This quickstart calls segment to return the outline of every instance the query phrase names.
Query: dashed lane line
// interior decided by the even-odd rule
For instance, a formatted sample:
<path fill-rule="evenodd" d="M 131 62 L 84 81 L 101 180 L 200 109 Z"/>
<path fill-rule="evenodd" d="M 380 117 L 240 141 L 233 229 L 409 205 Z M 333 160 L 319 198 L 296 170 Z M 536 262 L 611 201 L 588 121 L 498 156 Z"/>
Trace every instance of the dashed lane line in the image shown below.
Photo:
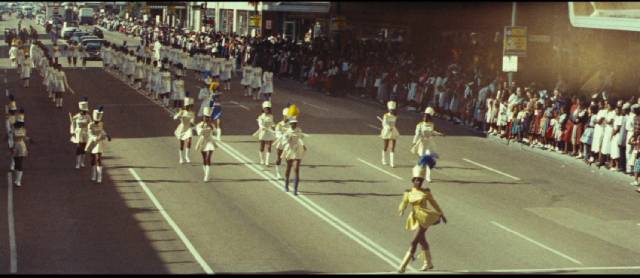
<path fill-rule="evenodd" d="M 8 220 L 9 237 L 10 255 L 10 273 L 17 273 L 17 252 L 15 230 L 14 208 L 13 201 L 13 195 L 12 172 L 8 172 L 7 178 L 8 184 L 8 198 L 7 202 Z"/>
<path fill-rule="evenodd" d="M 395 178 L 399 180 L 403 180 L 402 178 L 398 176 L 383 169 L 360 158 L 357 158 L 359 161 L 379 171 Z"/>
<path fill-rule="evenodd" d="M 475 165 L 483 168 L 488 170 L 505 176 L 517 181 L 520 181 L 521 179 L 517 177 L 510 175 L 500 171 L 484 165 L 474 161 L 470 160 L 466 158 L 462 158 L 462 160 Z"/>

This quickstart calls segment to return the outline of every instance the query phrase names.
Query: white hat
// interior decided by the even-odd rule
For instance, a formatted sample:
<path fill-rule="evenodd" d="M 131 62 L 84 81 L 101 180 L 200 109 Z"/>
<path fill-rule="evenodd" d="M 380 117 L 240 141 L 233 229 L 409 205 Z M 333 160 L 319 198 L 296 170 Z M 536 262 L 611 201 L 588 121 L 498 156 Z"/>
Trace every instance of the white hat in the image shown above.
<path fill-rule="evenodd" d="M 640 107 L 640 104 L 636 104 L 638 103 L 631 105 L 630 107 L 632 110 Z"/>
<path fill-rule="evenodd" d="M 16 116 L 16 120 L 14 121 L 24 123 L 24 114 L 19 114 Z"/>
<path fill-rule="evenodd" d="M 630 109 L 631 106 L 630 103 L 626 102 L 628 103 L 624 103 L 624 105 L 622 105 L 622 108 L 623 110 Z"/>
<path fill-rule="evenodd" d="M 190 97 L 185 97 L 184 100 L 184 105 L 183 103 L 184 107 L 185 107 L 189 105 L 193 105 L 194 103 L 194 99 Z"/>
<path fill-rule="evenodd" d="M 282 115 L 286 117 L 288 114 L 288 107 L 286 108 L 284 108 L 282 112 Z"/>
<path fill-rule="evenodd" d="M 102 106 L 98 109 L 94 109 L 92 114 L 94 121 L 102 121 L 103 115 Z"/>
<path fill-rule="evenodd" d="M 431 115 L 432 117 L 435 113 L 435 110 L 431 107 L 427 107 L 424 113 L 427 114 Z"/>
<path fill-rule="evenodd" d="M 212 112 L 213 112 L 211 107 L 207 106 L 205 106 L 203 110 L 203 115 L 206 117 L 211 117 Z"/>
<path fill-rule="evenodd" d="M 389 101 L 387 104 L 387 108 L 390 110 L 395 110 L 397 106 L 397 105 L 395 101 Z"/>
<path fill-rule="evenodd" d="M 415 178 L 424 178 L 426 174 L 426 168 L 422 166 L 418 165 L 417 165 L 413 167 L 412 172 L 412 177 Z"/>
<path fill-rule="evenodd" d="M 262 103 L 262 107 L 263 109 L 267 108 L 271 108 L 272 106 L 271 102 L 269 101 L 265 101 Z"/>
<path fill-rule="evenodd" d="M 89 105 L 88 101 L 81 101 L 77 104 L 79 105 L 79 110 L 84 111 L 88 111 L 89 109 Z"/>
<path fill-rule="evenodd" d="M 289 118 L 289 123 L 297 123 L 298 121 L 297 122 L 297 117 L 293 116 L 294 117 Z"/>

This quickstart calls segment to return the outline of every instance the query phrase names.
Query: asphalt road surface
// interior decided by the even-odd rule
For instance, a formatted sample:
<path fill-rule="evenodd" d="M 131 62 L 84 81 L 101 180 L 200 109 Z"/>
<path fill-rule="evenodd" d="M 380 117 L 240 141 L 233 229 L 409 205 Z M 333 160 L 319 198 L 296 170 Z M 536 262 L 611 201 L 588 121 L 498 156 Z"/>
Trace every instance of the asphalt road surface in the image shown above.
<path fill-rule="evenodd" d="M 232 91 L 223 96 L 222 147 L 214 152 L 211 182 L 202 182 L 201 156 L 192 151 L 190 164 L 178 165 L 178 142 L 172 134 L 177 125 L 169 112 L 102 69 L 98 61 L 87 69 L 65 68 L 70 84 L 78 95 L 66 94 L 63 110 L 56 109 L 47 98 L 39 74 L 34 72 L 31 88 L 23 88 L 14 69 L 8 67 L 8 46 L 0 45 L 0 83 L 17 98 L 18 106 L 26 108 L 26 126 L 35 143 L 30 145 L 22 188 L 0 186 L 0 273 L 39 274 L 216 273 L 395 273 L 413 235 L 403 229 L 405 218 L 396 214 L 403 190 L 410 188 L 411 168 L 417 160 L 408 150 L 419 115 L 401 111 L 398 125 L 401 135 L 396 151 L 396 169 L 381 165 L 378 115 L 385 113 L 381 107 L 357 99 L 326 97 L 293 81 L 276 79 L 273 106 L 277 121 L 284 105 L 290 101 L 300 106 L 300 127 L 311 136 L 304 141 L 310 146 L 301 166 L 300 197 L 284 192 L 282 182 L 275 179 L 274 168 L 258 165 L 258 142 L 251 135 L 256 129 L 261 103 L 243 97 L 237 75 L 233 78 Z M 439 159 L 430 187 L 450 222 L 432 227 L 427 234 L 436 267 L 431 273 L 640 273 L 640 242 L 635 239 L 640 229 L 640 218 L 635 207 L 639 197 L 625 178 L 589 168 L 579 161 L 487 139 L 461 127 L 436 120 L 436 127 L 449 136 L 436 138 Z M 106 129 L 114 139 L 107 146 L 103 184 L 90 183 L 90 167 L 75 170 L 74 145 L 68 141 L 68 112 L 76 113 L 79 97 L 88 96 L 91 109 L 104 104 Z M 186 77 L 187 90 L 195 95 L 201 84 L 192 77 Z M 122 35 L 105 32 L 107 40 L 132 40 Z M 2 28 L 17 25 L 15 18 L 0 22 Z M 417 259 L 407 273 L 416 273 L 422 263 Z M 8 170 L 8 159 L 0 159 L 0 167 Z"/>

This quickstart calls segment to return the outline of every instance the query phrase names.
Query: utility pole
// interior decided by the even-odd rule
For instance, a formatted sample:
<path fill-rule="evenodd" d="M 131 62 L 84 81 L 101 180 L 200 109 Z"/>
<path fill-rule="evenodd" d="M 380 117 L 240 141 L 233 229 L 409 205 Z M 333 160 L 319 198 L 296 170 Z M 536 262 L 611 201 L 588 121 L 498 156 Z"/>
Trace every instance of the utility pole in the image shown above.
<path fill-rule="evenodd" d="M 511 26 L 516 26 L 517 7 L 517 3 L 515 2 L 516 1 L 512 2 L 512 11 L 511 22 Z M 513 78 L 513 72 L 509 72 L 508 75 L 508 83 L 507 87 L 508 89 L 510 85 L 511 86 Z"/>

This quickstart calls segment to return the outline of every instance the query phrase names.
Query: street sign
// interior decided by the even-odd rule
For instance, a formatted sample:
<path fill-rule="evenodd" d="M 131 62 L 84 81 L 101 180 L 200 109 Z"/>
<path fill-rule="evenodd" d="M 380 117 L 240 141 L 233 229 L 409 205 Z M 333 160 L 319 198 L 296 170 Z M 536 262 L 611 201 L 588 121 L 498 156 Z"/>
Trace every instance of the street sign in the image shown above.
<path fill-rule="evenodd" d="M 527 27 L 519 26 L 505 26 L 504 32 L 503 49 L 503 55 L 508 56 L 513 56 L 526 57 L 527 45 Z"/>
<path fill-rule="evenodd" d="M 261 16 L 259 15 L 255 15 L 257 16 L 251 16 L 249 20 L 249 26 L 252 27 L 260 27 L 261 25 Z"/>
<path fill-rule="evenodd" d="M 343 16 L 338 16 L 331 18 L 330 26 L 329 27 L 330 31 L 337 31 L 344 30 L 346 26 L 346 18 Z"/>
<path fill-rule="evenodd" d="M 518 56 L 503 56 L 503 61 L 502 68 L 503 72 L 517 72 L 518 66 Z"/>

